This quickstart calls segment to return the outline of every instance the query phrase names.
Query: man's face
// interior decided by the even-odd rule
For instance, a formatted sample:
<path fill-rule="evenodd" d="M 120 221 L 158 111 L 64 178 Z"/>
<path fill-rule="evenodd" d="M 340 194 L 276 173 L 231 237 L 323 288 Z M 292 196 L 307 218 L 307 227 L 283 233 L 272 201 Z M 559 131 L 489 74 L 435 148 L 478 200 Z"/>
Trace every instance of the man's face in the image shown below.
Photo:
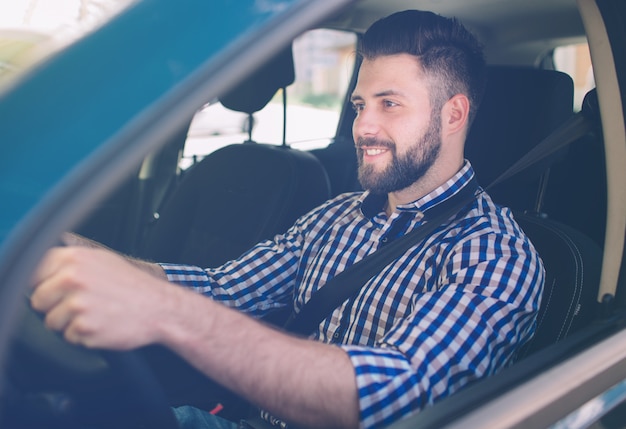
<path fill-rule="evenodd" d="M 353 135 L 357 149 L 357 154 L 359 165 L 359 181 L 364 188 L 376 193 L 387 193 L 405 189 L 422 177 L 430 169 L 437 159 L 441 144 L 440 130 L 441 126 L 440 113 L 431 114 L 431 110 L 428 87 L 416 59 L 409 54 L 392 55 L 364 61 L 360 69 L 358 82 L 351 99 L 358 114 L 353 125 Z"/>

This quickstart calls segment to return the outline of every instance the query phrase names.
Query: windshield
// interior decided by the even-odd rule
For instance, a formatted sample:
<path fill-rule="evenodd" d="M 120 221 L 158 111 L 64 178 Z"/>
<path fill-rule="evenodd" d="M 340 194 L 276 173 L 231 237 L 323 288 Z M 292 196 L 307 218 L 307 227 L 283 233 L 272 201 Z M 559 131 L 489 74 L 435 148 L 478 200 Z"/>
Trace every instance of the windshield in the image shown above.
<path fill-rule="evenodd" d="M 136 0 L 13 0 L 0 2 L 0 87 L 4 86 L 10 79 L 19 75 L 52 53 L 62 48 L 76 39 L 101 25 Z"/>

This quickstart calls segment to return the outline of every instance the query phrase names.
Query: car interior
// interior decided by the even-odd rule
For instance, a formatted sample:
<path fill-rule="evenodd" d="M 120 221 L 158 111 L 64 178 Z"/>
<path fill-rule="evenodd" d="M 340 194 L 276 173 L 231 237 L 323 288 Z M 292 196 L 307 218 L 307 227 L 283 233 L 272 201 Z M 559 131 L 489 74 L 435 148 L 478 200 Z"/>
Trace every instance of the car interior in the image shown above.
<path fill-rule="evenodd" d="M 146 260 L 193 264 L 205 267 L 217 266 L 237 256 L 257 242 L 284 231 L 301 215 L 337 193 L 361 190 L 355 175 L 357 164 L 351 136 L 345 131 L 339 134 L 328 147 L 307 151 L 296 149 L 284 143 L 280 145 L 252 141 L 234 142 L 209 154 L 178 177 L 173 176 L 156 211 L 157 217 L 142 215 L 151 221 L 141 228 L 143 235 L 135 249 L 119 249 Z M 519 354 L 520 359 L 563 339 L 595 320 L 600 310 L 596 301 L 602 257 L 603 230 L 598 230 L 604 215 L 602 209 L 583 213 L 578 206 L 578 196 L 562 193 L 562 184 L 571 182 L 573 175 L 586 184 L 602 182 L 602 165 L 587 170 L 588 177 L 580 177 L 580 170 L 571 166 L 587 163 L 590 158 L 602 162 L 602 146 L 592 132 L 598 129 L 597 123 L 568 146 L 536 161 L 519 173 L 488 189 L 496 202 L 514 209 L 518 221 L 541 253 L 547 272 L 546 286 L 535 337 Z M 491 65 L 488 71 L 488 82 L 484 99 L 466 142 L 466 157 L 472 162 L 481 183 L 487 186 L 573 116 L 574 86 L 570 76 L 560 71 L 523 66 Z M 288 51 L 276 57 L 235 90 L 219 99 L 226 108 L 252 115 L 266 105 L 276 93 L 290 85 L 294 78 L 293 58 Z M 111 217 L 109 213 L 104 220 L 78 230 L 94 240 L 109 235 L 98 228 L 111 229 Z M 127 209 L 133 194 L 126 193 L 128 200 L 122 203 L 124 196 L 114 195 L 119 208 Z M 351 109 L 345 109 L 343 123 L 351 123 Z M 602 186 L 593 186 L 594 194 L 602 201 Z M 231 210 L 215 210 L 215 200 Z M 596 95 L 592 90 L 587 97 L 592 98 Z"/>
<path fill-rule="evenodd" d="M 609 294 L 598 300 L 606 233 L 607 201 L 606 167 L 598 94 L 594 88 L 587 90 L 580 109 L 575 109 L 575 80 L 569 74 L 555 69 L 552 55 L 558 46 L 585 42 L 585 32 L 574 0 L 511 2 L 489 2 L 490 9 L 475 8 L 464 2 L 425 2 L 364 0 L 319 26 L 359 34 L 375 19 L 395 11 L 427 4 L 443 15 L 456 16 L 483 39 L 489 65 L 486 93 L 466 141 L 466 158 L 471 161 L 479 181 L 497 203 L 510 207 L 543 258 L 547 275 L 535 338 L 521 350 L 515 364 L 498 376 L 464 390 L 445 401 L 448 407 L 426 410 L 402 425 L 414 427 L 440 427 L 447 419 L 500 392 L 503 386 L 517 383 L 542 368 L 574 354 L 621 327 L 623 299 Z M 328 145 L 302 150 L 285 139 L 290 116 L 285 95 L 297 76 L 292 45 L 287 47 L 231 91 L 211 101 L 250 118 L 248 136 L 234 136 L 230 142 L 196 160 L 186 169 L 180 167 L 190 127 L 182 128 L 160 151 L 152 154 L 74 230 L 129 256 L 155 261 L 192 264 L 205 267 L 217 266 L 235 258 L 255 243 L 285 231 L 298 217 L 339 193 L 360 191 L 351 125 L 354 115 L 348 100 L 359 68 L 355 65 L 342 101 L 336 131 Z M 181 385 L 182 372 L 193 378 L 195 372 L 162 350 L 149 350 L 144 357 L 152 363 L 168 397 L 157 400 L 182 404 L 204 388 L 203 383 Z M 22 396 L 16 410 L 38 406 L 33 418 L 53 428 L 51 415 L 64 424 L 62 397 L 36 397 L 42 383 L 56 388 L 57 378 L 32 383 L 40 375 L 15 373 L 16 384 L 33 390 L 25 403 Z M 283 139 L 274 142 L 252 140 L 256 114 L 272 102 L 283 107 L 283 118 L 271 126 L 282 131 Z M 18 345 L 15 359 L 25 359 L 23 352 Z M 13 428 L 27 427 L 23 421 L 15 421 Z M 57 368 L 58 378 L 71 377 Z M 281 324 L 282 316 L 270 322 Z"/>

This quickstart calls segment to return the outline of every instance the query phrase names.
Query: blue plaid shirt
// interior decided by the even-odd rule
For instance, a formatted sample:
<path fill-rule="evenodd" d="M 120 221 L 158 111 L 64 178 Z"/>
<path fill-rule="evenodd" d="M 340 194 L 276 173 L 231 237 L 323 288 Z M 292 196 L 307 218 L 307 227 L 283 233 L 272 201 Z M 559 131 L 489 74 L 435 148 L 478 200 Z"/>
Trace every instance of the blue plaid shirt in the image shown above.
<path fill-rule="evenodd" d="M 485 192 L 479 192 L 475 201 L 448 223 L 440 226 L 427 238 L 369 280 L 356 296 L 346 301 L 321 323 L 311 338 L 342 347 L 353 362 L 359 394 L 361 427 L 368 428 L 383 426 L 407 416 L 477 380 L 494 373 L 511 362 L 517 349 L 533 334 L 544 277 L 542 262 L 532 245 L 515 222 L 509 209 L 496 206 Z M 384 212 L 385 198 L 364 192 L 339 195 L 302 217 L 284 234 L 257 245 L 236 260 L 214 268 L 162 264 L 170 280 L 192 288 L 226 305 L 259 317 L 284 306 L 292 306 L 297 310 L 330 279 L 381 246 L 394 223 L 409 221 L 400 233 L 420 226 L 427 211 L 459 191 L 475 174 L 467 161 L 462 170 L 441 187 L 413 203 L 401 206 L 389 217 Z"/>

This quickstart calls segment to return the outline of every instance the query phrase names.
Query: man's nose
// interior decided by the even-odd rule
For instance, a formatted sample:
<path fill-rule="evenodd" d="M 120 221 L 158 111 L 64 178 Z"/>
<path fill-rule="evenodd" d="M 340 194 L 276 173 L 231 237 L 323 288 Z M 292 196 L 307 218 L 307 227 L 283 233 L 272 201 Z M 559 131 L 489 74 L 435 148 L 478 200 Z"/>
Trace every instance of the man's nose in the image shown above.
<path fill-rule="evenodd" d="M 355 119 L 353 123 L 353 135 L 355 139 L 358 137 L 369 137 L 374 136 L 378 134 L 380 128 L 380 124 L 379 119 L 373 110 L 368 110 L 367 108 L 363 108 L 359 113 Z"/>

